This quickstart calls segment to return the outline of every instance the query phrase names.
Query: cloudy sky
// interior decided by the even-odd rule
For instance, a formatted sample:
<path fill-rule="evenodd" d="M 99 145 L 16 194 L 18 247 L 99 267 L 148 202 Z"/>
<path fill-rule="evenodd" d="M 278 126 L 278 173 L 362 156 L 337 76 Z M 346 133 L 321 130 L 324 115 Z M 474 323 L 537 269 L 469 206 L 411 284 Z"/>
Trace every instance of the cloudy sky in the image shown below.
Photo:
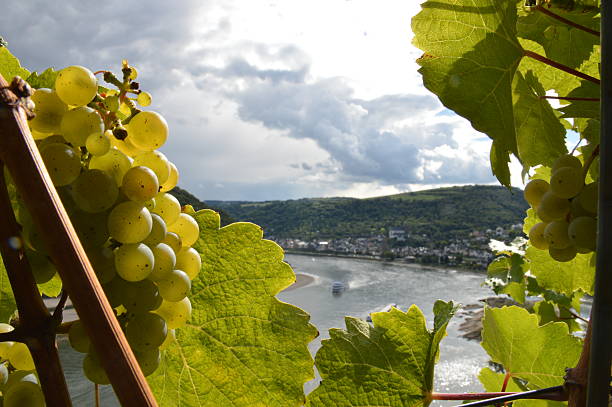
<path fill-rule="evenodd" d="M 101 1 L 65 0 L 58 2 L 37 0 L 13 2 L 0 15 L 0 34 L 25 67 L 34 70 L 78 64 L 94 70 L 109 69 L 118 72 L 123 57 L 139 69 L 141 87 L 154 95 L 151 109 L 161 112 L 169 122 L 171 135 L 162 151 L 178 166 L 181 176 L 179 184 L 204 200 L 262 200 L 330 196 L 366 197 L 457 184 L 494 183 L 488 163 L 489 140 L 447 109 L 423 87 L 415 60 L 421 53 L 411 45 L 410 18 L 419 11 L 419 1 L 393 0 L 197 0 Z"/>

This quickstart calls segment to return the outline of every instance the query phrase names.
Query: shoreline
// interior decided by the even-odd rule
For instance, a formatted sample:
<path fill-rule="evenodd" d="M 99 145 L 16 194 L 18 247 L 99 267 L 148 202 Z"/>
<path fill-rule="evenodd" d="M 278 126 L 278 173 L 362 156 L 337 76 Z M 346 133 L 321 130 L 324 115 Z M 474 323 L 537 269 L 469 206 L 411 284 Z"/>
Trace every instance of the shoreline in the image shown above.
<path fill-rule="evenodd" d="M 312 276 L 300 273 L 295 273 L 296 277 L 296 281 L 294 283 L 283 290 L 280 292 L 287 291 L 291 291 L 296 289 L 305 287 L 309 285 L 315 281 L 315 278 Z"/>

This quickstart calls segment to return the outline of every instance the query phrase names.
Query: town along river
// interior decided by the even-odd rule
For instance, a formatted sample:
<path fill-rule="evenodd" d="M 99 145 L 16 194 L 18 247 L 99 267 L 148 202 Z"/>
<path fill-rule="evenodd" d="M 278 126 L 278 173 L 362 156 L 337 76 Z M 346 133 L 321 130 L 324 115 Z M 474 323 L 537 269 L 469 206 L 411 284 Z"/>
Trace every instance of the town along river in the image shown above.
<path fill-rule="evenodd" d="M 430 328 L 433 323 L 432 307 L 436 300 L 451 300 L 465 305 L 475 303 L 480 299 L 492 295 L 490 290 L 481 286 L 485 277 L 484 273 L 428 268 L 408 264 L 344 258 L 287 255 L 285 259 L 297 273 L 310 276 L 310 283 L 302 287 L 293 287 L 279 294 L 279 299 L 302 308 L 311 315 L 311 321 L 318 329 L 321 335 L 309 345 L 313 356 L 320 346 L 321 339 L 329 338 L 328 328 L 345 328 L 344 319 L 346 315 L 366 319 L 369 313 L 378 311 L 390 304 L 395 304 L 404 312 L 412 304 L 417 304 L 426 317 Z M 435 369 L 435 392 L 457 392 L 480 391 L 481 387 L 477 379 L 478 371 L 487 364 L 487 356 L 478 343 L 461 338 L 458 327 L 463 319 L 456 317 L 449 323 L 448 336 L 442 340 L 440 360 Z M 92 384 L 84 378 L 81 368 L 82 355 L 70 349 L 64 338 L 60 337 L 61 357 L 75 406 L 93 406 Z M 110 386 L 101 386 L 101 406 L 119 406 Z M 347 289 L 338 295 L 332 294 L 331 289 L 333 281 L 341 281 Z M 461 402 L 436 402 L 431 406 L 456 406 Z M 319 378 L 306 384 L 305 389 L 308 393 L 317 385 Z"/>
<path fill-rule="evenodd" d="M 281 300 L 295 305 L 303 309 L 311 315 L 311 321 L 319 330 L 320 336 L 309 345 L 313 356 L 320 345 L 321 339 L 329 338 L 328 328 L 345 328 L 344 315 L 366 319 L 369 313 L 381 310 L 390 304 L 395 304 L 404 312 L 412 304 L 416 304 L 423 312 L 431 329 L 433 322 L 433 305 L 436 300 L 453 301 L 464 305 L 477 303 L 479 299 L 494 295 L 490 289 L 481 286 L 486 274 L 461 270 L 427 268 L 411 264 L 331 257 L 296 255 L 286 255 L 285 259 L 298 274 L 305 274 L 312 277 L 310 284 L 283 292 L 278 296 Z M 436 366 L 434 392 L 454 392 L 483 391 L 477 377 L 481 368 L 487 366 L 488 357 L 478 342 L 461 338 L 458 328 L 463 319 L 455 316 L 448 326 L 448 336 L 441 341 L 440 360 Z M 331 288 L 334 281 L 343 282 L 346 288 L 341 294 L 332 294 Z M 457 406 L 462 402 L 432 402 L 432 406 Z M 318 385 L 318 378 L 305 386 L 307 393 Z"/>

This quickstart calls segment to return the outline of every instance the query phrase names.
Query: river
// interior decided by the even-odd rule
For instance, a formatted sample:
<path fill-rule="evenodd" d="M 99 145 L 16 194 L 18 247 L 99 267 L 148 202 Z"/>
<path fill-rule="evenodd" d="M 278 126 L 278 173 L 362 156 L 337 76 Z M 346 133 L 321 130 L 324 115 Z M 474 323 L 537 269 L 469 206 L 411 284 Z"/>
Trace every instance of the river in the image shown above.
<path fill-rule="evenodd" d="M 344 316 L 348 315 L 365 319 L 370 312 L 377 311 L 390 304 L 396 304 L 403 312 L 412 304 L 419 306 L 425 315 L 429 324 L 433 323 L 432 306 L 437 299 L 450 300 L 463 304 L 470 304 L 492 294 L 490 290 L 481 286 L 485 274 L 461 270 L 425 268 L 415 265 L 345 258 L 287 255 L 285 260 L 290 263 L 296 272 L 308 275 L 314 278 L 311 283 L 303 287 L 282 292 L 278 297 L 283 301 L 299 306 L 311 315 L 311 321 L 319 330 L 320 336 L 309 345 L 313 356 L 320 345 L 320 341 L 329 337 L 328 328 L 344 328 Z M 461 392 L 482 390 L 477 378 L 479 370 L 486 365 L 488 358 L 478 343 L 459 337 L 458 326 L 462 320 L 455 317 L 449 325 L 447 337 L 442 341 L 440 360 L 435 369 L 435 392 Z M 62 360 L 75 406 L 93 406 L 92 384 L 83 378 L 80 366 L 82 356 L 68 348 L 64 340 L 60 340 Z M 110 386 L 101 386 L 102 407 L 113 407 L 118 405 Z M 331 295 L 331 285 L 333 281 L 342 281 L 348 288 L 340 295 Z M 431 406 L 459 406 L 459 402 L 436 402 Z M 317 379 L 304 385 L 308 393 L 316 386 Z"/>

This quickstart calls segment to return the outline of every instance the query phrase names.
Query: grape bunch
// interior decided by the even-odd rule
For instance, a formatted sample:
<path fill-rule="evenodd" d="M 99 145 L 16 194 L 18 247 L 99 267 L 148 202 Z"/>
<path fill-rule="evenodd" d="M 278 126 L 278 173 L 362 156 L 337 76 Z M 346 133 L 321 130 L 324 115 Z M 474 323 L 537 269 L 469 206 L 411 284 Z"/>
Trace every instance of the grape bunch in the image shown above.
<path fill-rule="evenodd" d="M 598 182 L 585 183 L 586 170 L 578 157 L 569 154 L 560 157 L 552 164 L 550 181 L 535 178 L 527 184 L 524 191 L 524 196 L 527 201 L 535 210 L 540 222 L 535 224 L 529 231 L 529 240 L 531 245 L 538 249 L 547 250 L 552 258 L 559 262 L 566 262 L 572 260 L 579 253 L 585 254 L 596 250 Z"/>
<path fill-rule="evenodd" d="M 140 110 L 151 103 L 151 95 L 139 89 L 136 69 L 123 61 L 122 81 L 109 71 L 100 72 L 113 89 L 101 87 L 92 71 L 80 66 L 69 66 L 58 73 L 53 89 L 36 89 L 32 96 L 35 117 L 28 122 L 41 156 L 99 280 L 145 375 L 153 373 L 160 363 L 160 349 L 175 339 L 174 330 L 184 325 L 191 316 L 190 292 L 192 280 L 198 275 L 201 265 L 201 256 L 192 246 L 199 237 L 199 226 L 192 216 L 184 212 L 178 200 L 169 192 L 177 185 L 179 175 L 177 168 L 158 149 L 167 141 L 168 126 L 163 116 L 156 112 Z M 56 270 L 49 258 L 39 232 L 26 211 L 20 206 L 17 215 L 22 226 L 26 249 L 37 283 L 42 284 L 55 277 Z M 92 382 L 108 385 L 108 379 L 80 321 L 74 321 L 69 328 L 69 342 L 75 350 L 86 353 L 83 364 L 84 373 Z"/>

